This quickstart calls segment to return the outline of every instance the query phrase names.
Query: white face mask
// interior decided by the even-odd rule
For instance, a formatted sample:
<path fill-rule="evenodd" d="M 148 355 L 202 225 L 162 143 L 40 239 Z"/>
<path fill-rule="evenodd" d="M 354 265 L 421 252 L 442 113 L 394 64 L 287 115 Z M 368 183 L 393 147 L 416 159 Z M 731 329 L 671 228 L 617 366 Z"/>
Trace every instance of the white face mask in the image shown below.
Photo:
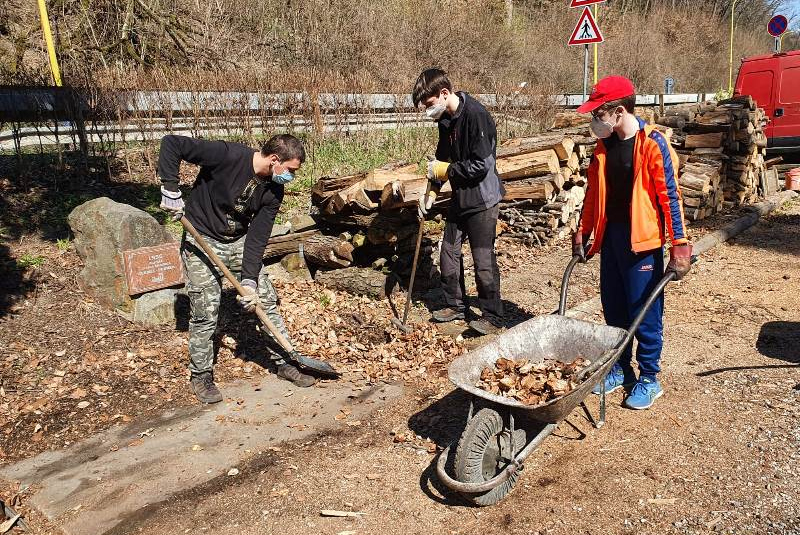
<path fill-rule="evenodd" d="M 435 121 L 439 120 L 443 114 L 446 110 L 446 98 L 444 102 L 440 102 L 431 106 L 427 107 L 425 111 L 427 117 Z"/>
<path fill-rule="evenodd" d="M 605 139 L 611 136 L 616 123 L 610 123 L 600 119 L 599 117 L 593 117 L 593 118 L 590 124 L 590 128 L 592 132 L 597 138 L 601 139 Z"/>

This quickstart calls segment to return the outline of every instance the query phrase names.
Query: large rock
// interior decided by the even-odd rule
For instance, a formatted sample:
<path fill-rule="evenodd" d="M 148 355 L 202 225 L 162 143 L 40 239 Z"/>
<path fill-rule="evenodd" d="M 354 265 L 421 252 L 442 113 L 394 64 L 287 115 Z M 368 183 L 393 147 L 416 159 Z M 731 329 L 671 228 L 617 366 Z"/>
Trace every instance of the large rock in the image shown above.
<path fill-rule="evenodd" d="M 166 289 L 145 293 L 133 299 L 129 297 L 122 255 L 122 251 L 163 244 L 175 240 L 152 216 L 137 208 L 102 197 L 87 202 L 77 207 L 68 215 L 68 222 L 75 236 L 75 248 L 85 265 L 78 278 L 81 288 L 101 303 L 117 310 L 127 319 L 148 324 L 167 324 L 175 321 L 174 305 L 176 297 L 176 289 Z"/>

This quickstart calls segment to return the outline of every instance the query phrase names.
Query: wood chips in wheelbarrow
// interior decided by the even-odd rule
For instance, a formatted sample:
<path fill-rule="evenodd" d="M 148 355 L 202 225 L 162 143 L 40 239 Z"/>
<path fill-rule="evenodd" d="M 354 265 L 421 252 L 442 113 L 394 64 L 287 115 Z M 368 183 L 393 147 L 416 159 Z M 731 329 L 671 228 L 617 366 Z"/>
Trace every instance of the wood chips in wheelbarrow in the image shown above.
<path fill-rule="evenodd" d="M 526 405 L 537 405 L 567 394 L 579 384 L 575 373 L 591 364 L 587 358 L 579 357 L 570 363 L 566 363 L 555 359 L 547 359 L 538 363 L 532 363 L 526 359 L 513 360 L 501 357 L 497 359 L 493 368 L 485 367 L 476 386 L 493 394 L 517 400 Z"/>

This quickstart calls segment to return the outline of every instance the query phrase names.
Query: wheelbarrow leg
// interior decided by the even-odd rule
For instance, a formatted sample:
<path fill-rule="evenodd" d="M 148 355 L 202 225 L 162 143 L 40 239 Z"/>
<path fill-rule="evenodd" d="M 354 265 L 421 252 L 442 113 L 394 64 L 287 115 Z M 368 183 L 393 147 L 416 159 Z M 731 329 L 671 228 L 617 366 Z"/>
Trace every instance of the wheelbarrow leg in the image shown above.
<path fill-rule="evenodd" d="M 599 417 L 597 420 L 583 400 L 581 404 L 587 417 L 595 428 L 598 429 L 604 425 L 606 420 L 606 398 L 605 381 L 602 382 L 599 403 Z"/>
<path fill-rule="evenodd" d="M 601 393 L 599 403 L 599 421 L 595 424 L 595 428 L 599 429 L 605 424 L 606 418 L 606 382 L 604 377 L 603 379 L 601 389 Z"/>

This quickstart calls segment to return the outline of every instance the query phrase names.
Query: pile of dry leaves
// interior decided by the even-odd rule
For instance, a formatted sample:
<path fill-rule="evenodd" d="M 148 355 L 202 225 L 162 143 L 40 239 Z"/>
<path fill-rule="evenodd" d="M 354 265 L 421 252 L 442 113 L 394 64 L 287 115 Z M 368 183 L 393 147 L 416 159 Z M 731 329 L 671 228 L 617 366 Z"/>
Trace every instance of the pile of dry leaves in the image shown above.
<path fill-rule="evenodd" d="M 526 405 L 536 405 L 567 394 L 579 384 L 576 376 L 578 371 L 590 364 L 589 360 L 580 356 L 570 363 L 566 363 L 553 359 L 546 359 L 541 362 L 533 363 L 526 359 L 513 360 L 501 357 L 496 360 L 494 368 L 486 367 L 482 370 L 479 381 L 476 386 L 496 395 L 515 399 Z"/>
<path fill-rule="evenodd" d="M 346 293 L 330 291 L 311 281 L 276 282 L 274 282 L 281 297 L 281 311 L 293 342 L 302 353 L 328 361 L 336 367 L 338 371 L 370 381 L 385 380 L 406 380 L 418 378 L 428 381 L 438 381 L 446 375 L 447 364 L 456 356 L 465 351 L 452 337 L 441 333 L 434 325 L 426 322 L 413 324 L 412 332 L 406 334 L 401 332 L 390 322 L 391 312 L 385 300 L 377 301 L 367 297 L 356 297 Z"/>

